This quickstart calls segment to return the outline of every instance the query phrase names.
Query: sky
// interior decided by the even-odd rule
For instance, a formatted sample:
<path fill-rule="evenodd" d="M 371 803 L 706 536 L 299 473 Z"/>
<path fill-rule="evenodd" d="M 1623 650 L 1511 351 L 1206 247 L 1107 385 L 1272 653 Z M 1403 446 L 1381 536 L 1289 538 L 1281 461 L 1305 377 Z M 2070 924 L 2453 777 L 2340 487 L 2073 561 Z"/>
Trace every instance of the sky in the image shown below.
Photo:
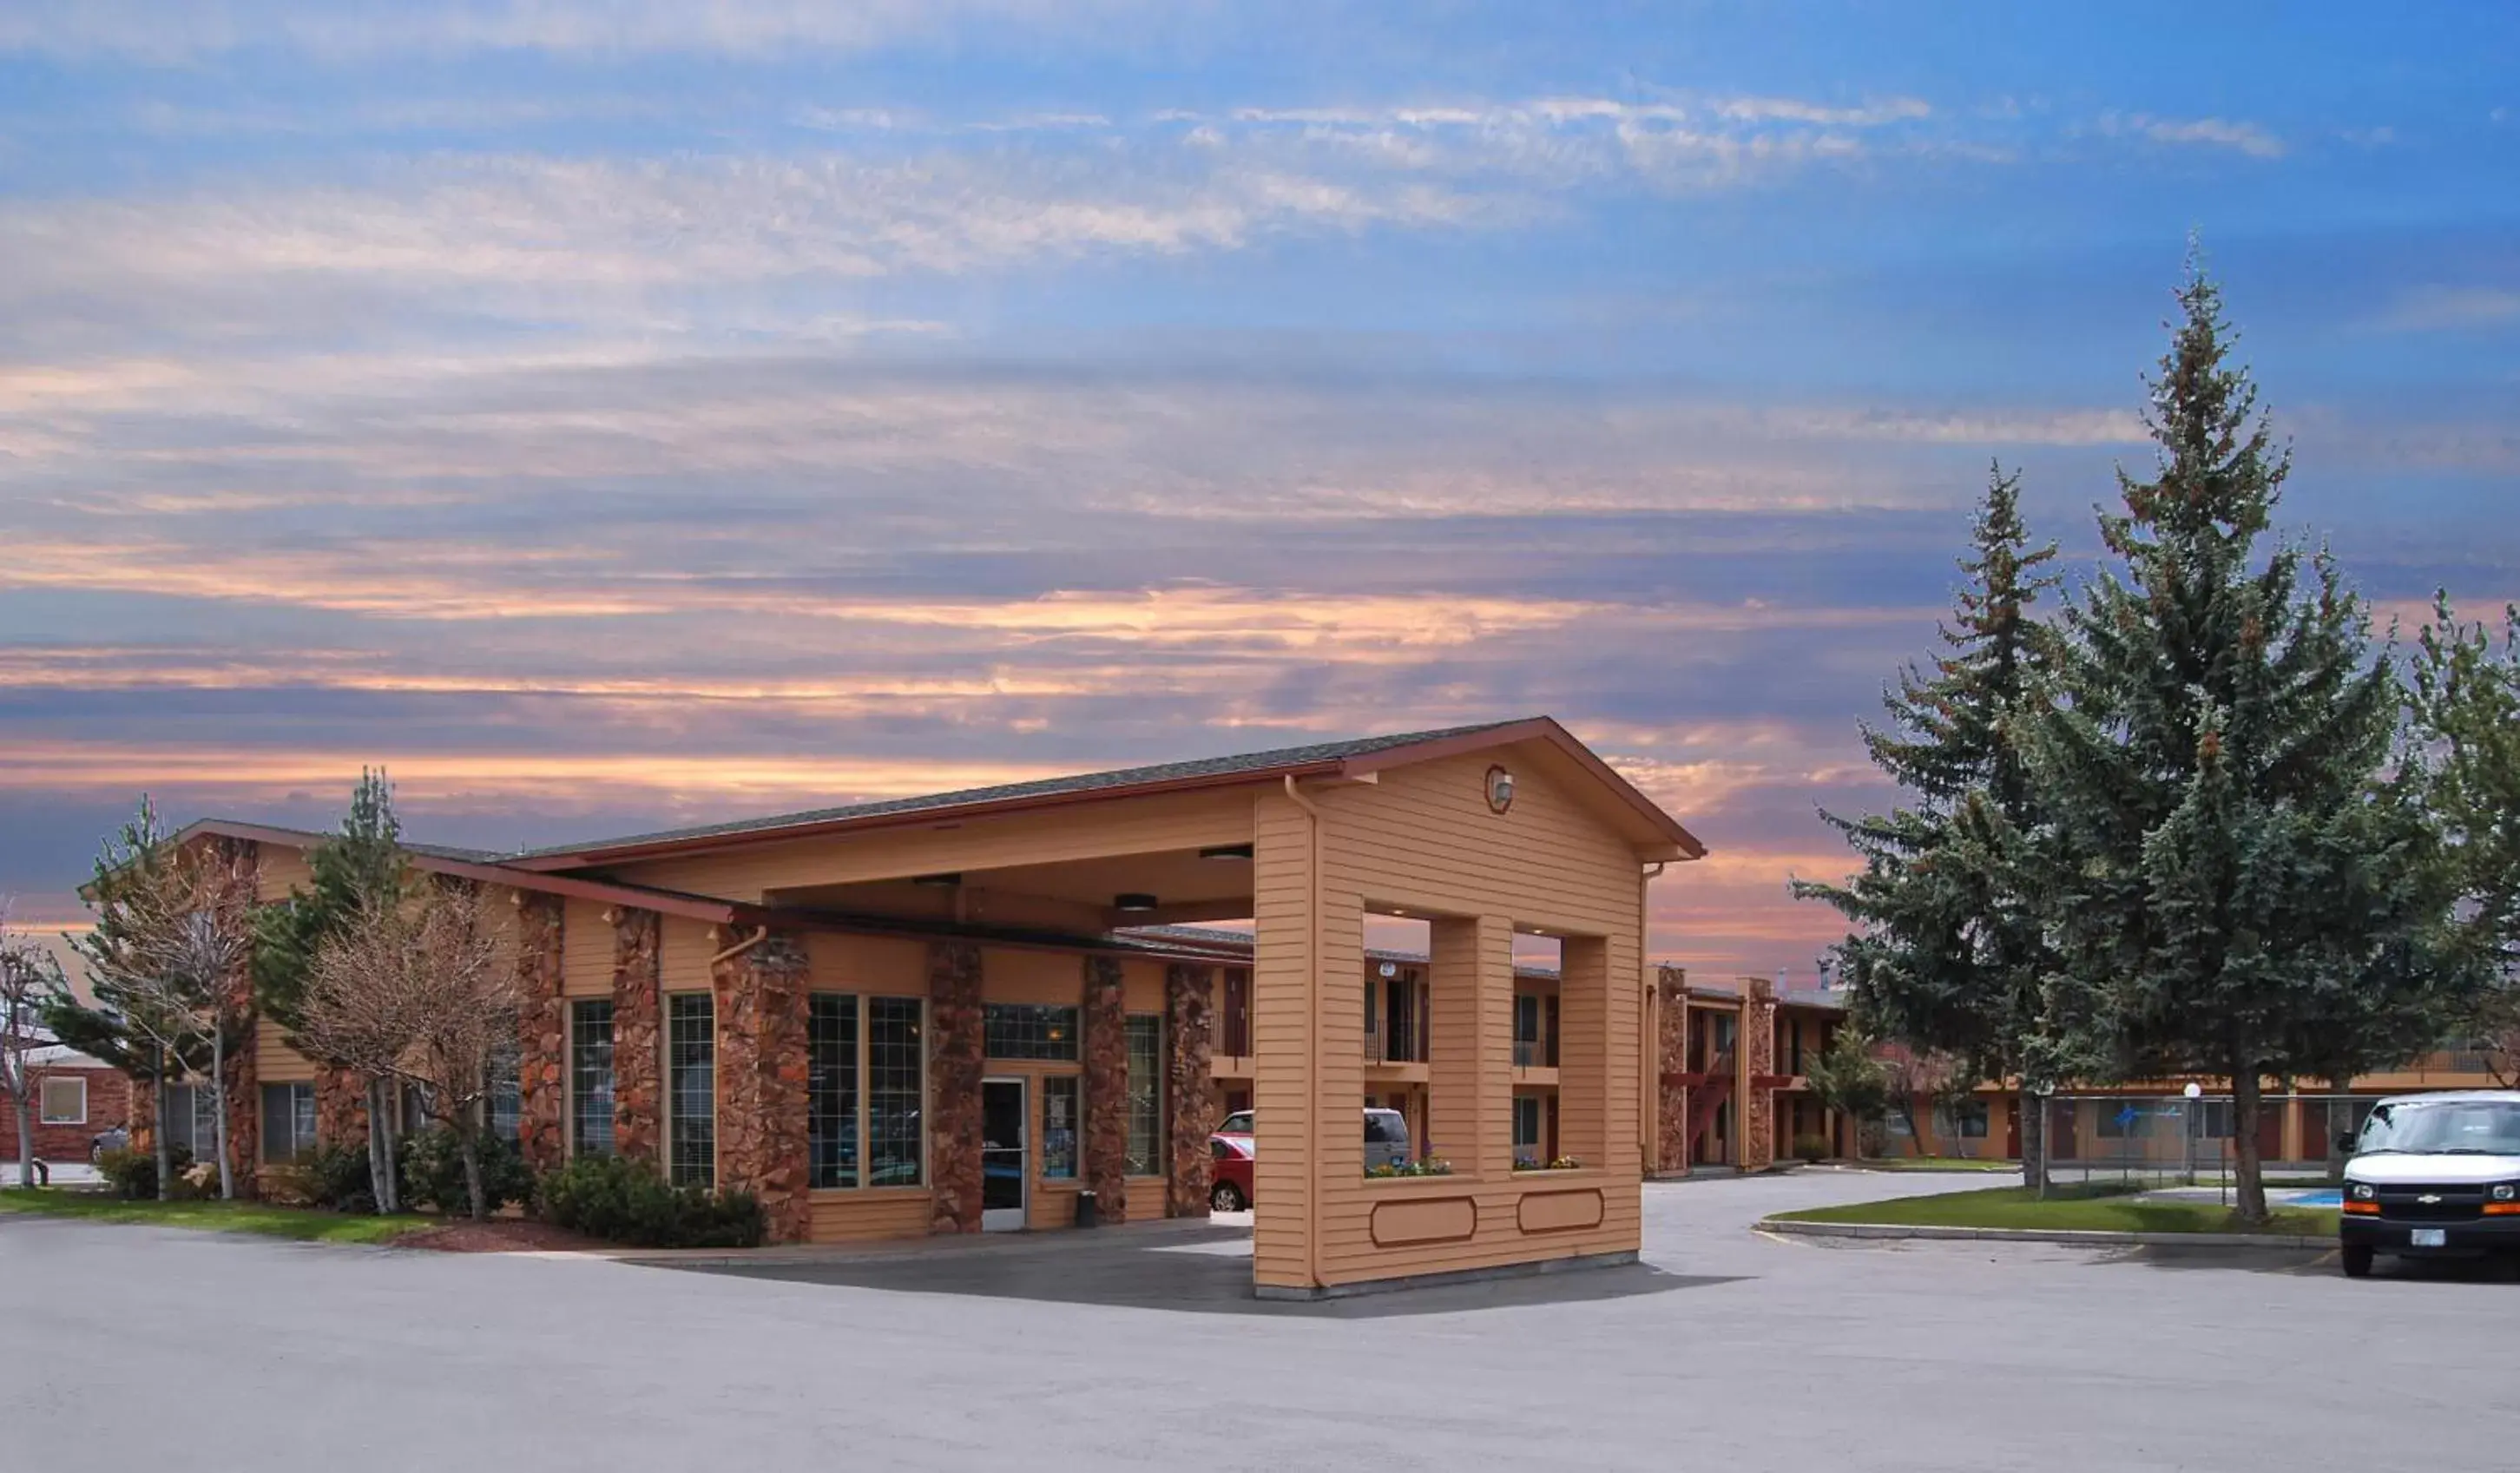
<path fill-rule="evenodd" d="M 68 920 L 97 840 L 148 791 L 176 823 L 208 813 L 330 828 L 363 762 L 389 768 L 412 837 L 502 849 L 846 801 L 1532 714 L 1554 714 L 1690 826 L 1713 853 L 1656 882 L 1651 954 L 1706 973 L 1810 975 L 1837 923 L 1785 883 L 1849 868 L 1819 814 L 1890 805 L 1857 736 L 1900 664 L 1928 653 L 1990 461 L 2022 469 L 2033 527 L 2088 569 L 2116 467 L 2150 466 L 2138 412 L 2192 232 L 2298 465 L 2281 514 L 2290 534 L 2330 543 L 2385 620 L 2448 591 L 2478 614 L 2520 595 L 2520 13 L 2499 4 L 1354 3 L 1091 0 L 472 0 L 468 3 L 10 0 L 0 6 L 0 882 L 22 922 Z"/>

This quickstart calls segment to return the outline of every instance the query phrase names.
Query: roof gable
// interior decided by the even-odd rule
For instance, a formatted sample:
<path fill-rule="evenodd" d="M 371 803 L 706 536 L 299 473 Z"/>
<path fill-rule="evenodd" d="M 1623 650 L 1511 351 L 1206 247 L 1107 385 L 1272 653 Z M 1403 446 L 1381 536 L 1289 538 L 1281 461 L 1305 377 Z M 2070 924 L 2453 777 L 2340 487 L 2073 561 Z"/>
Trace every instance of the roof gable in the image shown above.
<path fill-rule="evenodd" d="M 1552 719 L 1538 718 L 1384 736 L 792 813 L 533 850 L 499 860 L 503 865 L 536 870 L 564 870 L 668 854 L 684 854 L 968 816 L 1049 808 L 1106 799 L 1305 777 L 1368 778 L 1391 768 L 1532 741 L 1547 742 L 1590 782 L 1583 783 L 1643 850 L 1663 858 L 1699 858 L 1706 850 L 1691 834 Z"/>

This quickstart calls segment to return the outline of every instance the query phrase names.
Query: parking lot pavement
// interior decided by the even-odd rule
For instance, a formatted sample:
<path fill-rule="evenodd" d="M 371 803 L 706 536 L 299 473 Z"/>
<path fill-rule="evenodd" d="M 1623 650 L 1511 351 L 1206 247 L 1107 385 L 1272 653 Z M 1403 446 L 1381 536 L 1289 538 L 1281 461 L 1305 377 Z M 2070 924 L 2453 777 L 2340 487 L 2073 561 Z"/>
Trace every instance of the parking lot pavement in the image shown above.
<path fill-rule="evenodd" d="M 570 1260 L 349 1249 L 60 1221 L 0 1220 L 0 1287 L 22 1338 L 0 1391 L 12 1465 L 82 1473 L 179 1459 L 276 1470 L 441 1468 L 474 1463 L 626 1470 L 832 1465 L 965 1470 L 1009 1458 L 1051 1468 L 1622 1468 L 2046 1470 L 2378 1468 L 2508 1465 L 2520 1433 L 2504 1330 L 2520 1291 L 2472 1273 L 2348 1280 L 2314 1260 L 2275 1266 L 1989 1244 L 1810 1245 L 1750 1230 L 1769 1210 L 1985 1183 L 1912 1177 L 1804 1174 L 1647 1187 L 1647 1264 L 1677 1284 L 1633 1295 L 1470 1297 L 1455 1308 L 1359 1317 L 1177 1312 L 1094 1296 L 935 1291 L 912 1273 L 884 1287 Z M 1229 1238 L 1192 1233 L 1146 1257 L 1235 1263 Z"/>

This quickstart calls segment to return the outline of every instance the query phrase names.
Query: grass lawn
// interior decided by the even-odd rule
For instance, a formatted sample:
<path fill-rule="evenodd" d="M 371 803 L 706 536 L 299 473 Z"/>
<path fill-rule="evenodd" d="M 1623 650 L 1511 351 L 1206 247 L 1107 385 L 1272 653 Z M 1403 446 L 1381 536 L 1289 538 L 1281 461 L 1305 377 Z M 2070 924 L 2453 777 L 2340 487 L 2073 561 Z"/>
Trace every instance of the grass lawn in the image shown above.
<path fill-rule="evenodd" d="M 1938 1157 L 1882 1157 L 1867 1159 L 1857 1164 L 1866 1169 L 1904 1172 L 1953 1172 L 1958 1171 L 2018 1174 L 2023 1168 L 2018 1160 Z"/>
<path fill-rule="evenodd" d="M 428 1220 L 412 1216 L 373 1217 L 241 1201 L 128 1201 L 91 1192 L 55 1188 L 0 1189 L 0 1214 L 22 1213 L 112 1222 L 248 1232 L 297 1240 L 344 1243 L 379 1243 L 429 1225 Z"/>
<path fill-rule="evenodd" d="M 2217 1202 L 2142 1200 L 2111 1183 L 2085 1186 L 2056 1186 L 2043 1202 L 2028 1188 L 2015 1186 L 1928 1195 L 1778 1214 L 1772 1220 L 1899 1226 L 2166 1232 L 2221 1232 L 2245 1230 L 2233 1222 L 2231 1210 Z M 2336 1210 L 2276 1210 L 2270 1225 L 2256 1230 L 2281 1234 L 2332 1235 L 2338 1227 Z"/>

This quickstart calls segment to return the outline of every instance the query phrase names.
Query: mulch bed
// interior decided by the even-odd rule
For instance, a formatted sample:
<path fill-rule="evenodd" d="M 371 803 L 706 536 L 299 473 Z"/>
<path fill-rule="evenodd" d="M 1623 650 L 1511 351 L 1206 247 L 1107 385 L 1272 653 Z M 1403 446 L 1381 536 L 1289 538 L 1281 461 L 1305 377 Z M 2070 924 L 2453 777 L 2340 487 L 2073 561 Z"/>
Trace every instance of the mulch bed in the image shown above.
<path fill-rule="evenodd" d="M 454 1220 L 394 1237 L 392 1247 L 453 1252 L 582 1251 L 609 1246 L 600 1241 L 542 1222 L 519 1218 L 494 1218 L 483 1222 Z"/>

